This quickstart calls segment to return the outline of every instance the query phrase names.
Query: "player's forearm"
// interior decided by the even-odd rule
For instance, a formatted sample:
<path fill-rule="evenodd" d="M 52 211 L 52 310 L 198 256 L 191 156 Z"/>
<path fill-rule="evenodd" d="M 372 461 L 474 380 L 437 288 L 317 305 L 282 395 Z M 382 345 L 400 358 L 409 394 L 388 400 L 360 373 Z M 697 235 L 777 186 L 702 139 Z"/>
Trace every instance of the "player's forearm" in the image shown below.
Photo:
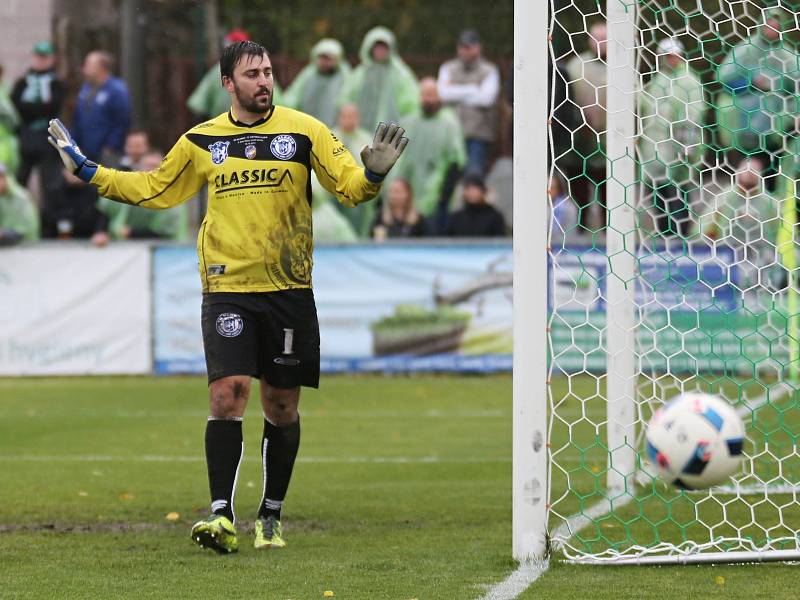
<path fill-rule="evenodd" d="M 373 199 L 379 194 L 382 184 L 382 180 L 378 181 L 371 181 L 367 176 L 365 169 L 354 169 L 349 176 L 342 180 L 342 185 L 337 187 L 336 193 L 341 203 L 347 206 L 355 206 Z"/>
<path fill-rule="evenodd" d="M 97 171 L 90 182 L 98 188 L 99 195 L 121 203 L 147 207 L 153 209 L 165 209 L 180 203 L 183 199 L 176 196 L 170 189 L 170 185 L 155 178 L 151 172 L 124 172 L 98 165 Z"/>

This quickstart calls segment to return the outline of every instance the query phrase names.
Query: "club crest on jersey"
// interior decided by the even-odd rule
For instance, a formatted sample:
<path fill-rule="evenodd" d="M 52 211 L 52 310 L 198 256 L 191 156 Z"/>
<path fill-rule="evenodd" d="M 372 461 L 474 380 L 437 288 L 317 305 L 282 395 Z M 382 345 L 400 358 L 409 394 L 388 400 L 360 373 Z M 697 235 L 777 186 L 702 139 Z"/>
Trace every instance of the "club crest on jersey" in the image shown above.
<path fill-rule="evenodd" d="M 251 159 L 251 160 L 255 158 L 257 153 L 257 150 L 255 145 L 250 144 L 246 146 L 245 151 L 245 155 L 247 159 Z"/>
<path fill-rule="evenodd" d="M 277 158 L 283 160 L 287 160 L 291 158 L 295 155 L 297 147 L 296 143 L 293 137 L 286 134 L 282 134 L 275 137 L 270 144 L 270 148 L 273 155 Z"/>
<path fill-rule="evenodd" d="M 243 331 L 243 319 L 239 314 L 233 313 L 221 313 L 216 320 L 216 330 L 221 336 L 230 338 L 238 336 Z"/>
<path fill-rule="evenodd" d="M 212 144 L 208 145 L 208 148 L 211 153 L 211 159 L 214 164 L 218 165 L 223 163 L 228 158 L 228 147 L 230 142 L 217 141 Z"/>

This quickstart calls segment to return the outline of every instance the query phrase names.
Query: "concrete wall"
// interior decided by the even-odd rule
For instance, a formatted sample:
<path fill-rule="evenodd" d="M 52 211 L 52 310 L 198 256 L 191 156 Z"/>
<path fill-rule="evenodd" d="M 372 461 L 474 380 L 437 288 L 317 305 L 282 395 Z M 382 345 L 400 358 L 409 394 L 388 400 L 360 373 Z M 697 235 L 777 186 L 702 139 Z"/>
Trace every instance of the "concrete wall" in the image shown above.
<path fill-rule="evenodd" d="M 53 0 L 1 0 L 0 5 L 0 63 L 5 68 L 4 80 L 6 84 L 10 85 L 28 68 L 32 46 L 39 40 L 49 40 L 52 36 L 51 29 L 53 18 Z"/>

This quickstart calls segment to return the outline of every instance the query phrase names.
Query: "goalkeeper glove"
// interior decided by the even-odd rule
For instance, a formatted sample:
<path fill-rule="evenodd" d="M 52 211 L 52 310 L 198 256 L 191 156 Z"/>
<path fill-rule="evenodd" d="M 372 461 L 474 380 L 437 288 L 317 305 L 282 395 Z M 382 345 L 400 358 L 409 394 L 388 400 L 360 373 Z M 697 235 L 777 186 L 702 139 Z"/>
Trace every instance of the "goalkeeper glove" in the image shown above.
<path fill-rule="evenodd" d="M 52 119 L 49 123 L 48 131 L 49 133 L 48 141 L 58 152 L 66 168 L 77 177 L 86 182 L 90 182 L 97 170 L 98 165 L 85 157 L 67 129 L 59 119 Z"/>
<path fill-rule="evenodd" d="M 368 180 L 374 183 L 380 183 L 388 173 L 399 158 L 410 140 L 402 135 L 406 131 L 395 122 L 379 122 L 372 144 L 363 148 L 360 155 L 365 168 L 365 174 Z"/>

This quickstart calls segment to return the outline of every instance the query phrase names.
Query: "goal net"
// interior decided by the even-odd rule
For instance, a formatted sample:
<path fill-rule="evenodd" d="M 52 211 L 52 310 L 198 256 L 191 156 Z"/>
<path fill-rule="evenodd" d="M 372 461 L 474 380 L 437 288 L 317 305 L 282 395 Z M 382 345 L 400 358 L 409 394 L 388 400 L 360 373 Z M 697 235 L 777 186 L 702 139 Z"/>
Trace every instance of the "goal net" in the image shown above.
<path fill-rule="evenodd" d="M 552 549 L 571 561 L 597 563 L 720 562 L 800 559 L 800 384 L 800 307 L 798 300 L 796 224 L 800 101 L 800 56 L 798 48 L 798 7 L 789 2 L 768 0 L 550 0 L 549 153 L 550 157 L 549 230 L 547 535 Z M 717 393 L 734 405 L 748 426 L 742 468 L 726 485 L 703 491 L 682 491 L 656 478 L 643 447 L 644 428 L 654 411 L 680 392 Z"/>

